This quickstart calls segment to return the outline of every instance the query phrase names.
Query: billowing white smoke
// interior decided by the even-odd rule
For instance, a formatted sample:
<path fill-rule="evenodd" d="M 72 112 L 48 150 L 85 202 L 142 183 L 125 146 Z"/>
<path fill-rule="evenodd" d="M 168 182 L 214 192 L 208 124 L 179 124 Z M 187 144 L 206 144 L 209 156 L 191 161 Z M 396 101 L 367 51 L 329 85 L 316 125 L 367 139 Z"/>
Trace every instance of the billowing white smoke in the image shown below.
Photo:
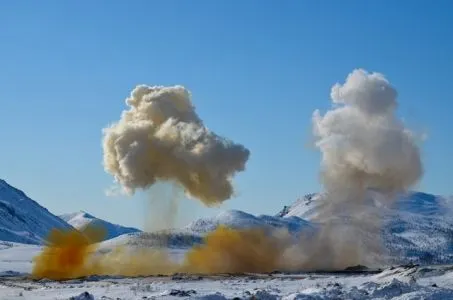
<path fill-rule="evenodd" d="M 373 209 L 367 203 L 371 190 L 378 191 L 388 202 L 398 193 L 406 190 L 417 182 L 423 173 L 419 150 L 412 135 L 397 118 L 395 114 L 397 93 L 383 75 L 378 73 L 369 73 L 361 69 L 356 69 L 347 78 L 345 84 L 335 84 L 330 92 L 334 107 L 323 116 L 316 110 L 313 115 L 313 132 L 316 139 L 316 145 L 322 153 L 322 179 L 326 192 L 321 201 L 320 210 L 316 221 L 322 223 L 322 230 L 311 240 L 305 240 L 301 243 L 302 253 L 298 250 L 288 252 L 289 257 L 297 257 L 296 262 L 300 262 L 299 267 L 307 269 L 338 269 L 357 264 L 371 264 L 378 263 L 383 254 L 379 237 L 381 228 L 380 209 Z"/>
<path fill-rule="evenodd" d="M 318 111 L 314 111 L 313 118 L 314 134 L 317 139 L 317 146 L 322 154 L 323 180 L 327 190 L 336 189 L 348 189 L 352 187 L 361 191 L 365 189 L 377 189 L 383 192 L 396 192 L 407 189 L 418 181 L 422 174 L 422 167 L 419 150 L 410 131 L 405 128 L 395 115 L 397 92 L 381 73 L 370 73 L 357 68 L 348 76 L 345 85 L 335 84 L 331 92 L 331 98 L 337 106 L 322 117 Z"/>
<path fill-rule="evenodd" d="M 249 150 L 242 146 L 217 135 L 204 126 L 203 122 L 196 113 L 188 90 L 181 86 L 168 87 L 139 85 L 132 92 L 130 97 L 125 100 L 130 109 L 122 112 L 120 121 L 104 129 L 103 149 L 104 153 L 103 161 L 105 170 L 114 176 L 126 192 L 133 194 L 137 188 L 145 189 L 151 186 L 157 181 L 173 181 L 181 185 L 189 196 L 200 200 L 207 205 L 214 205 L 230 198 L 234 192 L 231 180 L 236 172 L 243 171 L 250 154 Z"/>

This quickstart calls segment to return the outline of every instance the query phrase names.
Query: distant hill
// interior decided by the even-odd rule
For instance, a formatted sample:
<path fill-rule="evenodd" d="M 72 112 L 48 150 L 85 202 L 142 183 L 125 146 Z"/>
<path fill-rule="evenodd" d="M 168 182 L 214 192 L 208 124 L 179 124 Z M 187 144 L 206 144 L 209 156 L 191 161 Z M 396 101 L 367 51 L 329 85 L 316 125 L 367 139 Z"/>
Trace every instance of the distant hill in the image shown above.
<path fill-rule="evenodd" d="M 366 202 L 370 209 L 379 207 L 383 220 L 382 235 L 385 246 L 389 251 L 390 259 L 396 263 L 420 263 L 425 264 L 453 262 L 453 199 L 419 192 L 412 192 L 400 195 L 392 205 L 385 206 L 380 194 L 370 191 L 369 198 Z M 319 229 L 322 223 L 314 222 L 319 210 L 322 194 L 309 194 L 286 206 L 274 216 L 260 215 L 256 216 L 239 210 L 230 210 L 222 212 L 216 216 L 197 219 L 181 229 L 150 233 L 136 233 L 126 234 L 102 243 L 102 248 L 107 250 L 119 245 L 137 247 L 153 247 L 186 248 L 194 244 L 202 243 L 202 237 L 216 228 L 220 225 L 238 229 L 249 228 L 286 229 L 296 237 L 300 233 Z M 339 221 L 338 226 L 348 226 L 346 219 L 344 224 Z"/>
<path fill-rule="evenodd" d="M 275 216 L 260 215 L 256 216 L 237 210 L 228 210 L 221 213 L 214 217 L 206 218 L 201 218 L 192 222 L 183 229 L 185 229 L 200 234 L 206 233 L 215 229 L 220 225 L 224 225 L 228 227 L 237 229 L 263 227 L 274 229 L 285 229 L 291 232 L 298 232 L 302 229 L 312 225 L 310 223 L 297 216 L 287 218 L 273 217 Z"/>
<path fill-rule="evenodd" d="M 400 259 L 404 262 L 435 263 L 453 262 L 453 198 L 438 196 L 420 192 L 412 191 L 407 193 L 399 195 L 393 203 L 389 206 L 382 205 L 382 195 L 376 192 L 370 192 L 367 204 L 371 209 L 379 206 L 383 221 L 382 235 L 386 248 L 390 250 L 394 257 Z M 299 217 L 312 222 L 318 213 L 320 201 L 322 194 L 308 194 L 282 209 L 276 216 L 284 218 Z"/>
<path fill-rule="evenodd" d="M 286 229 L 295 235 L 306 230 L 316 230 L 323 224 L 315 222 L 323 194 L 309 194 L 286 206 L 274 216 L 260 215 L 256 216 L 237 210 L 225 211 L 214 217 L 202 218 L 195 220 L 183 228 L 158 232 L 148 233 L 141 232 L 139 229 L 113 224 L 82 211 L 57 217 L 26 195 L 20 190 L 11 186 L 3 180 L 0 180 L 0 241 L 33 244 L 42 244 L 52 228 L 72 228 L 81 229 L 89 224 L 102 226 L 107 229 L 107 236 L 101 248 L 107 250 L 120 245 L 138 247 L 154 247 L 187 248 L 194 244 L 202 243 L 203 236 L 221 224 L 236 229 L 258 227 L 272 229 Z M 383 218 L 382 236 L 384 244 L 398 262 L 435 263 L 453 263 L 453 198 L 418 192 L 411 192 L 399 195 L 392 205 L 385 204 L 380 193 L 370 192 L 364 207 L 372 209 L 378 208 Z"/>
<path fill-rule="evenodd" d="M 104 220 L 98 218 L 88 213 L 83 211 L 73 213 L 65 214 L 59 216 L 60 218 L 75 228 L 80 230 L 89 225 L 99 226 L 107 230 L 107 234 L 105 240 L 111 239 L 119 236 L 124 234 L 141 232 L 140 230 L 135 228 L 129 227 L 125 227 L 120 225 L 114 224 Z"/>
<path fill-rule="evenodd" d="M 196 244 L 200 244 L 204 235 L 214 230 L 220 225 L 224 225 L 230 228 L 241 229 L 249 228 L 278 229 L 284 229 L 296 234 L 302 231 L 303 228 L 307 229 L 312 227 L 310 223 L 298 217 L 284 218 L 262 215 L 256 216 L 237 210 L 227 210 L 214 217 L 204 218 L 197 219 L 181 229 L 175 229 L 158 231 L 150 233 L 144 233 L 146 232 L 125 234 L 118 237 L 102 243 L 101 248 L 106 251 L 112 249 L 117 246 L 140 247 L 157 247 L 180 248 L 188 248 Z"/>
<path fill-rule="evenodd" d="M 392 205 L 386 205 L 380 194 L 376 192 L 370 192 L 365 207 L 372 209 L 379 208 L 383 219 L 383 226 L 381 231 L 384 245 L 389 251 L 390 259 L 396 263 L 420 263 L 425 264 L 453 262 L 453 199 L 419 192 L 411 192 L 400 195 Z M 221 225 L 236 229 L 251 228 L 285 229 L 296 236 L 300 233 L 318 229 L 323 224 L 315 222 L 323 194 L 311 194 L 305 196 L 284 208 L 274 216 L 260 215 L 256 216 L 239 210 L 230 210 L 222 212 L 216 216 L 197 219 L 181 229 L 150 233 L 135 233 L 123 235 L 103 243 L 103 248 L 108 249 L 116 245 L 130 246 L 184 248 L 202 242 L 202 237 Z M 349 226 L 347 219 L 338 222 L 338 226 Z"/>
<path fill-rule="evenodd" d="M 31 199 L 22 191 L 10 185 L 5 181 L 0 179 L 0 240 L 19 243 L 34 244 L 42 244 L 52 228 L 72 228 L 70 225 L 51 213 L 45 208 L 40 205 L 35 201 Z"/>

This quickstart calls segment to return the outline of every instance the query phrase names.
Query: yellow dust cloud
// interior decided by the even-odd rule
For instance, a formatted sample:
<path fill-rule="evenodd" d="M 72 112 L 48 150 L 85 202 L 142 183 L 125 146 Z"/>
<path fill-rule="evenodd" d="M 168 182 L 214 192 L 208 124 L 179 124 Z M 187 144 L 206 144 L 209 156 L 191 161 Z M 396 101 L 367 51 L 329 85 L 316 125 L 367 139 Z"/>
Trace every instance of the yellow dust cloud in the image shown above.
<path fill-rule="evenodd" d="M 165 251 L 148 248 L 132 249 L 124 247 L 119 247 L 107 254 L 96 253 L 97 241 L 101 240 L 102 235 L 100 229 L 87 228 L 83 232 L 75 231 L 52 231 L 49 237 L 49 243 L 35 259 L 32 275 L 33 278 L 46 278 L 56 280 L 63 280 L 93 275 L 137 276 L 166 275 L 177 273 L 203 274 L 228 273 L 267 273 L 278 269 L 284 247 L 281 239 L 270 235 L 263 230 L 255 229 L 237 230 L 221 226 L 206 236 L 202 245 L 195 246 L 187 252 L 182 263 L 177 263 L 171 260 Z"/>
<path fill-rule="evenodd" d="M 52 230 L 48 238 L 48 244 L 43 250 L 40 255 L 35 258 L 32 273 L 32 277 L 36 278 L 63 279 L 67 279 L 80 277 L 96 273 L 95 266 L 88 261 L 91 253 L 95 250 L 93 246 L 96 242 L 101 241 L 105 235 L 105 230 L 98 227 L 89 226 L 85 230 L 79 231 L 73 229 L 67 230 Z"/>
<path fill-rule="evenodd" d="M 256 229 L 251 229 L 237 230 L 221 226 L 214 231 L 208 234 L 205 239 L 204 244 L 192 248 L 186 255 L 183 270 L 189 273 L 211 274 L 216 273 L 237 273 L 254 272 L 265 273 L 275 271 L 278 267 L 283 250 L 277 238 L 269 236 L 262 230 Z"/>

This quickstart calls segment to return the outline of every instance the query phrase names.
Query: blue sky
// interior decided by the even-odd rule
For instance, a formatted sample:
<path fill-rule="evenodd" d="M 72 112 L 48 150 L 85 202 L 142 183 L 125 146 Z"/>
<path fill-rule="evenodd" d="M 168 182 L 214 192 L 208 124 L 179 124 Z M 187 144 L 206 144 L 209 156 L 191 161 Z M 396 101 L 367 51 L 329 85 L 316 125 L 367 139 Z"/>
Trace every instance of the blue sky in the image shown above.
<path fill-rule="evenodd" d="M 453 162 L 451 83 L 453 79 L 453 1 L 444 1 L 203 1 L 10 1 L 0 4 L 0 129 L 1 133 L 0 176 L 56 214 L 84 209 L 97 216 L 122 224 L 142 227 L 150 214 L 146 204 L 149 194 L 140 193 L 130 199 L 125 197 L 108 198 L 103 191 L 112 184 L 112 178 L 102 170 L 101 129 L 119 118 L 129 92 L 136 84 L 163 85 L 182 84 L 191 90 L 198 113 L 211 129 L 247 146 L 252 152 L 246 171 L 235 179 L 238 197 L 229 201 L 220 209 L 239 209 L 254 213 L 272 214 L 301 195 L 319 190 L 319 154 L 309 146 L 311 113 L 318 107 L 324 112 L 330 105 L 329 92 L 333 84 L 344 79 L 355 67 L 384 73 L 399 91 L 399 113 L 413 129 L 429 134 L 422 147 L 425 175 L 418 189 L 438 194 L 452 194 Z M 207 209 L 192 200 L 182 200 L 178 225 L 199 216 L 217 213 L 219 209 Z"/>

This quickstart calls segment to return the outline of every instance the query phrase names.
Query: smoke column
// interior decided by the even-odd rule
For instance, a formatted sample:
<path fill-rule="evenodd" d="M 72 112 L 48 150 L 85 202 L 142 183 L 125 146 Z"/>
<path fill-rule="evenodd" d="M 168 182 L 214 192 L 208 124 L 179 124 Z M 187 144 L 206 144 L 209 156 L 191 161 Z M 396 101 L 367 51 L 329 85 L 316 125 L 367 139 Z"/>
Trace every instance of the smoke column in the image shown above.
<path fill-rule="evenodd" d="M 412 134 L 395 115 L 397 104 L 397 91 L 381 73 L 369 73 L 361 69 L 357 69 L 349 74 L 344 84 L 335 84 L 331 90 L 331 98 L 334 105 L 323 117 L 317 109 L 313 114 L 313 132 L 316 139 L 316 146 L 322 154 L 322 181 L 326 191 L 324 195 L 318 220 L 322 224 L 323 228 L 311 246 L 304 246 L 305 263 L 304 268 L 341 268 L 360 263 L 372 263 L 373 255 L 379 256 L 380 244 L 376 237 L 380 237 L 380 227 L 379 210 L 368 210 L 369 190 L 376 190 L 389 200 L 393 199 L 395 194 L 406 190 L 417 183 L 422 174 L 422 166 L 419 150 Z"/>
<path fill-rule="evenodd" d="M 163 183 L 154 184 L 147 193 L 149 194 L 146 200 L 144 213 L 145 221 L 144 227 L 145 231 L 150 232 L 173 229 L 175 227 L 178 214 L 180 201 L 183 197 L 181 188 L 176 184 Z"/>
<path fill-rule="evenodd" d="M 235 173 L 243 171 L 250 154 L 248 149 L 225 138 L 218 136 L 207 128 L 197 114 L 191 100 L 191 96 L 188 90 L 181 86 L 174 86 L 168 87 L 139 85 L 132 92 L 126 103 L 130 108 L 123 112 L 120 120 L 104 130 L 103 149 L 104 154 L 103 161 L 106 172 L 110 173 L 123 188 L 126 193 L 133 194 L 138 189 L 147 189 L 159 181 L 172 181 L 180 185 L 189 197 L 198 199 L 208 206 L 219 204 L 233 196 L 234 192 L 231 180 Z"/>
<path fill-rule="evenodd" d="M 314 111 L 313 118 L 314 135 L 318 138 L 316 145 L 322 153 L 323 183 L 328 191 L 353 187 L 355 191 L 360 192 L 368 188 L 372 188 L 387 192 L 405 190 L 417 182 L 422 174 L 422 168 L 419 151 L 416 145 L 411 132 L 405 128 L 395 115 L 397 93 L 383 75 L 378 73 L 368 73 L 364 70 L 358 69 L 349 74 L 344 85 L 336 84 L 332 87 L 331 96 L 334 104 L 339 105 L 321 117 L 319 111 Z M 344 201 L 353 199 L 343 199 Z"/>

